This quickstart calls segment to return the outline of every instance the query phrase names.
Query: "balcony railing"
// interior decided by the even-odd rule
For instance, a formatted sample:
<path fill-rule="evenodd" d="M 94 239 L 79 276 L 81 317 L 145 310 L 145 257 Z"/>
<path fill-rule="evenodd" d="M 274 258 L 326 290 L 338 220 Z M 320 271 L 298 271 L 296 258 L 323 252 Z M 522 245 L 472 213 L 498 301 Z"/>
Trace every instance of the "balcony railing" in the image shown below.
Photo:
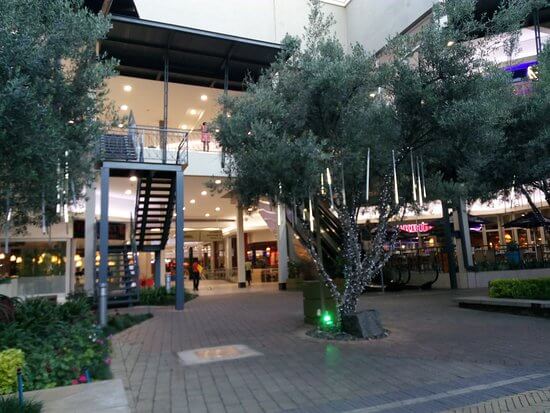
<path fill-rule="evenodd" d="M 127 128 L 117 128 L 110 131 L 102 137 L 100 148 L 100 156 L 102 160 L 147 163 L 154 163 L 178 165 L 185 165 L 188 161 L 188 133 L 184 131 L 176 129 L 167 129 L 145 126 L 132 126 Z"/>

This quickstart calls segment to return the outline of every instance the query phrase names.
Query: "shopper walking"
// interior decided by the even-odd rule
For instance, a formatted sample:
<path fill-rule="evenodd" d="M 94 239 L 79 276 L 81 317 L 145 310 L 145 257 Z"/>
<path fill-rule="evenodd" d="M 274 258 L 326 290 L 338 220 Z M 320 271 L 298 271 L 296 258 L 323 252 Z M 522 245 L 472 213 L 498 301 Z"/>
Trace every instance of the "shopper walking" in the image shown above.
<path fill-rule="evenodd" d="M 249 287 L 251 286 L 252 272 L 252 262 L 250 261 L 246 261 L 245 264 L 245 270 L 246 282 L 247 282 Z"/>
<path fill-rule="evenodd" d="M 199 289 L 200 275 L 200 268 L 199 263 L 197 258 L 195 258 L 192 265 L 191 274 L 193 282 L 193 291 L 198 291 Z"/>

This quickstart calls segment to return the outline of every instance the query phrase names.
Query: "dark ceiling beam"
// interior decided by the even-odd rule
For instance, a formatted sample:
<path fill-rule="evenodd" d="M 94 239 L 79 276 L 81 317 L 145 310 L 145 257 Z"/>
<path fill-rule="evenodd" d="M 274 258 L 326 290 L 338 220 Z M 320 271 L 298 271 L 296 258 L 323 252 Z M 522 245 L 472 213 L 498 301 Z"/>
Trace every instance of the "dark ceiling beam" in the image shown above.
<path fill-rule="evenodd" d="M 164 46 L 156 46 L 134 40 L 124 39 L 119 39 L 111 37 L 100 42 L 106 47 L 110 44 L 130 45 L 142 47 L 150 49 L 164 49 Z M 207 53 L 200 51 L 193 51 L 188 49 L 172 47 L 169 50 L 174 52 L 192 55 L 201 57 L 208 57 L 220 59 L 225 61 L 228 55 L 224 54 Z M 231 58 L 231 62 L 239 64 L 248 65 L 252 65 L 260 67 L 266 67 L 265 62 L 251 60 L 239 58 Z"/>
<path fill-rule="evenodd" d="M 218 88 L 223 88 L 224 78 L 219 78 L 197 75 L 186 73 L 170 72 L 170 79 L 171 83 L 176 83 L 202 85 L 208 87 L 215 87 L 219 84 Z M 117 68 L 121 75 L 135 77 L 159 80 L 156 75 L 160 72 L 157 69 L 138 67 L 134 65 L 129 66 L 121 65 Z M 243 82 L 233 80 L 228 83 L 231 90 L 243 90 Z"/>

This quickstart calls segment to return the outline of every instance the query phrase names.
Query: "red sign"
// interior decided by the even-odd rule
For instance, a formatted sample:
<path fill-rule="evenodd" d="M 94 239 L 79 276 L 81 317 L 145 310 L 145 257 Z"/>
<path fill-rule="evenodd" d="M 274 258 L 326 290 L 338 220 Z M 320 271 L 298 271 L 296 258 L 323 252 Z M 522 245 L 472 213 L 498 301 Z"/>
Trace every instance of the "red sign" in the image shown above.
<path fill-rule="evenodd" d="M 403 231 L 409 233 L 423 233 L 428 232 L 434 228 L 433 226 L 423 222 L 422 223 L 416 224 L 405 224 L 399 225 L 400 232 L 401 231 Z"/>

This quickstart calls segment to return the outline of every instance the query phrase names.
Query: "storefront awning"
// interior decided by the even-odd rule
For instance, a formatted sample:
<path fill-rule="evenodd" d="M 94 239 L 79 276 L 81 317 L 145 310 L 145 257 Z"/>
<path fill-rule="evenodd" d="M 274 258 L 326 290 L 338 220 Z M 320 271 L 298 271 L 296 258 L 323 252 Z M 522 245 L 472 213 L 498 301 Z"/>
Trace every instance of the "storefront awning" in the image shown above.
<path fill-rule="evenodd" d="M 272 63 L 280 50 L 279 44 L 238 37 L 141 19 L 133 17 L 112 15 L 113 27 L 108 34 L 107 39 L 101 40 L 100 51 L 121 61 L 118 69 L 121 75 L 157 80 L 163 80 L 165 56 L 169 61 L 169 82 L 220 88 L 224 87 L 225 68 L 228 67 L 228 85 L 230 90 L 242 90 L 244 80 L 249 76 L 255 79 L 260 75 L 261 71 Z"/>

